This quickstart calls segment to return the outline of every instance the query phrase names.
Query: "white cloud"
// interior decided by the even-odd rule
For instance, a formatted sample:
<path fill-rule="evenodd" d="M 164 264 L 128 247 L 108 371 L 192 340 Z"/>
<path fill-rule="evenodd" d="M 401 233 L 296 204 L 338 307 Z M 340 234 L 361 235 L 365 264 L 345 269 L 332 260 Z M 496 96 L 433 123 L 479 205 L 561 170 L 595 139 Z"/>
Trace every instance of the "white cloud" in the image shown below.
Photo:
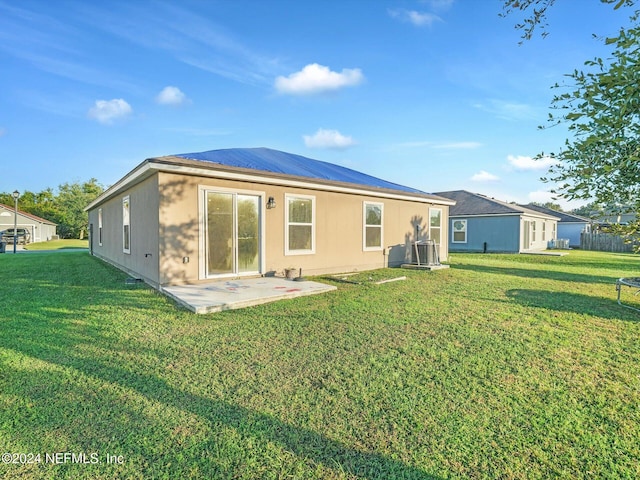
<path fill-rule="evenodd" d="M 156 96 L 156 102 L 162 105 L 180 106 L 188 102 L 188 98 L 186 96 L 178 87 L 172 86 L 167 86 Z"/>
<path fill-rule="evenodd" d="M 88 112 L 88 116 L 103 124 L 110 124 L 119 119 L 129 116 L 133 111 L 130 105 L 123 99 L 114 99 L 110 100 L 97 100 L 92 108 Z"/>
<path fill-rule="evenodd" d="M 287 77 L 282 76 L 278 76 L 275 81 L 275 87 L 278 92 L 286 94 L 299 95 L 307 95 L 320 93 L 337 90 L 344 87 L 354 86 L 362 83 L 364 77 L 360 69 L 343 69 L 341 73 L 331 71 L 328 67 L 314 63 L 306 66 L 300 71 L 292 74 Z"/>
<path fill-rule="evenodd" d="M 491 182 L 499 180 L 499 177 L 483 170 L 482 170 L 478 173 L 474 174 L 471 178 L 472 181 L 479 182 Z"/>
<path fill-rule="evenodd" d="M 440 17 L 434 14 L 425 12 L 419 12 L 414 10 L 398 9 L 390 10 L 387 11 L 391 17 L 398 20 L 409 23 L 419 27 L 426 26 L 428 27 L 437 21 L 443 21 Z"/>
<path fill-rule="evenodd" d="M 355 143 L 351 136 L 345 136 L 336 130 L 329 130 L 320 128 L 313 136 L 305 135 L 303 136 L 306 146 L 310 148 L 338 149 L 339 150 L 346 149 L 356 144 Z"/>
<path fill-rule="evenodd" d="M 159 52 L 166 56 L 205 71 L 248 85 L 260 85 L 271 84 L 280 67 L 279 59 L 271 56 L 267 56 L 243 43 L 238 34 L 193 9 L 183 7 L 177 2 L 156 2 L 152 10 L 142 2 L 124 2 L 120 8 L 113 8 L 106 2 L 77 2 L 82 4 L 78 11 L 82 13 L 83 21 L 98 29 L 137 45 Z"/>
<path fill-rule="evenodd" d="M 557 163 L 557 160 L 551 157 L 543 157 L 539 159 L 535 159 L 531 157 L 527 156 L 520 156 L 508 155 L 507 158 L 509 164 L 517 170 L 544 170 Z"/>
<path fill-rule="evenodd" d="M 494 99 L 489 99 L 487 103 L 477 103 L 473 105 L 474 107 L 492 114 L 499 118 L 506 120 L 528 120 L 537 119 L 539 115 L 532 106 L 527 104 L 511 102 Z"/>

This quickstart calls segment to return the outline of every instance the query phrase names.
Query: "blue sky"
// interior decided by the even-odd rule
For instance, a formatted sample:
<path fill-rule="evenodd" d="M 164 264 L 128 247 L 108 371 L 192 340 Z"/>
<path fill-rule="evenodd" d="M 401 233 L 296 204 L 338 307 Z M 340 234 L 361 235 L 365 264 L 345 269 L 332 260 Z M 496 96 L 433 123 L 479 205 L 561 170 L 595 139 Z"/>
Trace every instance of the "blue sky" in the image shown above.
<path fill-rule="evenodd" d="M 567 135 L 564 126 L 543 130 L 554 91 L 550 87 L 593 56 L 606 56 L 609 49 L 591 35 L 614 35 L 627 21 L 629 10 L 616 11 L 596 0 L 562 0 L 549 11 L 548 36 L 519 44 L 520 34 L 514 27 L 522 16 L 501 18 L 502 0 L 332 0 L 122 1 L 0 1 L 0 153 L 2 160 L 0 191 L 37 191 L 69 181 L 83 181 L 93 177 L 108 187 L 147 157 L 238 147 L 268 147 L 334 163 L 429 192 L 465 189 L 508 201 L 548 201 L 551 185 L 540 182 L 548 164 L 531 160 L 537 153 L 559 151 Z"/>

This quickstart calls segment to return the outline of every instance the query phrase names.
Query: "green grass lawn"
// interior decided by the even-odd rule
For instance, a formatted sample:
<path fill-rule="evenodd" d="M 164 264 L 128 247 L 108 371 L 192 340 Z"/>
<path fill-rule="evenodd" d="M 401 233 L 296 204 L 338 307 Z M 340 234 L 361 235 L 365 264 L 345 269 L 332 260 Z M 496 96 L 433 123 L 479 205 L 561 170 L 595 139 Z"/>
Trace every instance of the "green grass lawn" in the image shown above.
<path fill-rule="evenodd" d="M 49 241 L 32 243 L 25 246 L 25 250 L 39 250 L 57 250 L 66 249 L 89 248 L 88 240 L 68 239 L 63 239 L 59 240 L 53 240 Z"/>
<path fill-rule="evenodd" d="M 0 295 L 0 452 L 40 454 L 40 463 L 0 464 L 1 478 L 166 478 L 293 479 L 586 478 L 638 478 L 640 474 L 640 313 L 616 305 L 615 280 L 622 276 L 640 276 L 640 257 L 628 254 L 605 254 L 575 251 L 564 257 L 493 255 L 452 255 L 451 269 L 434 272 L 398 271 L 376 272 L 374 279 L 405 275 L 408 279 L 380 285 L 337 283 L 338 291 L 200 317 L 187 312 L 144 285 L 125 285 L 125 275 L 85 253 L 22 255 L 0 255 L 0 271 L 4 272 Z M 73 463 L 70 453 L 86 453 L 88 465 Z M 122 463 L 107 463 L 107 455 L 121 456 Z M 640 304 L 629 288 L 624 298 Z"/>

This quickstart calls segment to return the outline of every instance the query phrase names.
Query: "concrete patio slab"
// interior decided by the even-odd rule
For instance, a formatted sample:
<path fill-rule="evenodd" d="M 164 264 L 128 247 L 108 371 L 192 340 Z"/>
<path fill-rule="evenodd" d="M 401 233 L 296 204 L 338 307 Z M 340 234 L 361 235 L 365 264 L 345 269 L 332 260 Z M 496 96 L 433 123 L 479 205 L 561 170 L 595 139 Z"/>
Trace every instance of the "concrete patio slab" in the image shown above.
<path fill-rule="evenodd" d="M 284 299 L 323 293 L 336 290 L 336 287 L 313 281 L 295 281 L 272 277 L 264 277 L 262 278 L 241 279 L 213 281 L 209 283 L 163 287 L 161 291 L 188 309 L 198 314 L 211 313 L 257 305 Z"/>

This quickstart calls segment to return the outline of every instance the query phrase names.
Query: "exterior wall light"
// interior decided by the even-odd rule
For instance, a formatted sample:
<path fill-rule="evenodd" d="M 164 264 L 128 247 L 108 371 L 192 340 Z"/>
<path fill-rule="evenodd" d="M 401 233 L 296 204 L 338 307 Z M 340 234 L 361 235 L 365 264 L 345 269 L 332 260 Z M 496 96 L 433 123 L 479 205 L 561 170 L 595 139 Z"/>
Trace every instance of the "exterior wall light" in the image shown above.
<path fill-rule="evenodd" d="M 276 207 L 276 202 L 273 196 L 268 197 L 268 200 L 266 204 L 266 208 L 268 209 L 272 209 Z"/>

